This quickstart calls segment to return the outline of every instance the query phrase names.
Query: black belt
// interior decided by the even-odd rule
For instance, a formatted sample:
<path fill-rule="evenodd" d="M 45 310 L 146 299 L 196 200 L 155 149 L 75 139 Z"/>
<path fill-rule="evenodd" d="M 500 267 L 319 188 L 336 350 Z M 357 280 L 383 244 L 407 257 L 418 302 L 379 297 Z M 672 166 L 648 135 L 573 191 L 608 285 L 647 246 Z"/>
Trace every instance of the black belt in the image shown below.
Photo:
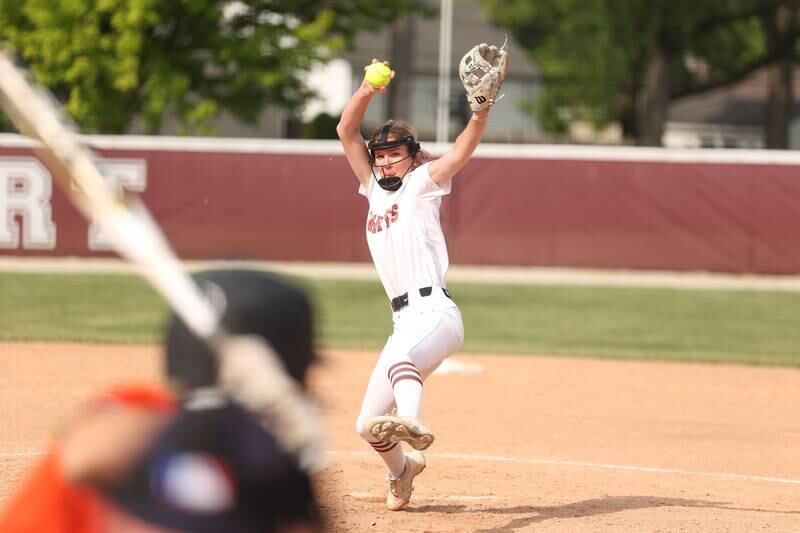
<path fill-rule="evenodd" d="M 394 312 L 396 312 L 406 307 L 409 303 L 408 293 L 405 293 L 391 300 L 391 307 Z M 434 287 L 424 287 L 419 289 L 419 293 L 422 297 L 426 297 L 431 295 Z M 447 289 L 445 288 L 441 288 L 445 296 L 452 299 Z"/>

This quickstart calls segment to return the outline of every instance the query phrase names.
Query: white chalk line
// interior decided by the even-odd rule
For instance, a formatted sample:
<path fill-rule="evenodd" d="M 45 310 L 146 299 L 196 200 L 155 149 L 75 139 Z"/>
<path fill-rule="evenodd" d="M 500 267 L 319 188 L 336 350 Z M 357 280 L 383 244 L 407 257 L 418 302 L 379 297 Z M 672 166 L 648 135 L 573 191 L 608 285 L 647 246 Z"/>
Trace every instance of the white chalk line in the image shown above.
<path fill-rule="evenodd" d="M 415 500 L 432 501 L 475 501 L 498 500 L 498 496 L 488 495 L 482 496 L 454 495 L 436 497 L 438 496 L 415 497 Z M 365 500 L 378 500 L 382 501 L 386 497 L 386 493 L 366 492 L 362 492 L 357 491 L 349 493 L 349 496 L 356 499 Z"/>
<path fill-rule="evenodd" d="M 457 460 L 475 462 L 489 462 L 523 464 L 549 465 L 636 472 L 704 477 L 748 481 L 755 481 L 781 484 L 800 485 L 800 479 L 708 471 L 701 471 L 634 465 L 603 463 L 595 463 L 569 460 L 529 458 L 478 454 L 450 453 L 432 453 L 431 457 L 448 460 Z M 18 451 L 16 452 L 0 452 L 0 460 L 32 459 L 45 456 L 48 452 L 40 451 Z M 330 456 L 339 457 L 364 457 L 373 456 L 374 452 L 364 451 L 341 450 L 327 452 Z"/>
<path fill-rule="evenodd" d="M 549 459 L 526 458 L 476 454 L 444 453 L 433 453 L 429 456 L 439 459 L 468 461 L 475 462 L 490 462 L 524 464 L 549 465 L 637 472 L 663 474 L 706 477 L 747 481 L 756 481 L 783 484 L 800 485 L 800 479 L 730 473 L 724 472 L 702 471 L 618 464 L 585 462 L 581 461 Z M 328 454 L 335 456 L 350 456 L 357 457 L 374 455 L 371 451 L 332 451 Z"/>

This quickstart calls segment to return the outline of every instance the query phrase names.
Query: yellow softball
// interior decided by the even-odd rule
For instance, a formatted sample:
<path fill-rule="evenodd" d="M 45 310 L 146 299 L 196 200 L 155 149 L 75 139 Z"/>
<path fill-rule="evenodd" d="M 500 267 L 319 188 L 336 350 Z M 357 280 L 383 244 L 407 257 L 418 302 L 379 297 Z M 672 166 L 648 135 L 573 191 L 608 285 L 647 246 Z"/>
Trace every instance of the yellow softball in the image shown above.
<path fill-rule="evenodd" d="M 381 62 L 374 62 L 367 67 L 365 74 L 365 79 L 372 87 L 377 89 L 385 87 L 391 82 L 391 70 L 388 66 Z"/>

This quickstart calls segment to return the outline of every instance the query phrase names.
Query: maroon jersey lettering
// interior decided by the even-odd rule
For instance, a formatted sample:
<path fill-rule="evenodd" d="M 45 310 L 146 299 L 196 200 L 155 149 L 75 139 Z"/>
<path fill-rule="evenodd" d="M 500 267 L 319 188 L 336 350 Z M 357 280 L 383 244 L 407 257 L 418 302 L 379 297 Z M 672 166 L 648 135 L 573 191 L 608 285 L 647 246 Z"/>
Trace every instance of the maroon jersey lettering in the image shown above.
<path fill-rule="evenodd" d="M 367 231 L 374 234 L 383 231 L 384 227 L 384 223 L 387 229 L 398 220 L 399 216 L 398 204 L 394 204 L 389 208 L 387 209 L 383 215 L 374 214 L 371 210 L 369 213 L 367 223 Z"/>

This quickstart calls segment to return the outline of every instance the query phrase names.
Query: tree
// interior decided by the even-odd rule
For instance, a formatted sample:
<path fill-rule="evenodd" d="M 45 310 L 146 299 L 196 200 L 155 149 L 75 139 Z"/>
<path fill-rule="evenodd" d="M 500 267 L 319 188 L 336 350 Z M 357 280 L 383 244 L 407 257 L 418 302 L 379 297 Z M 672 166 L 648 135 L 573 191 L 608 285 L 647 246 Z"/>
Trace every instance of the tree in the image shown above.
<path fill-rule="evenodd" d="M 764 144 L 767 148 L 780 149 L 789 149 L 789 127 L 794 105 L 793 78 L 793 71 L 796 54 L 794 44 L 797 40 L 798 14 L 799 0 L 790 0 L 773 11 L 765 14 L 762 19 L 767 50 L 774 50 L 778 58 L 768 68 L 768 103 Z"/>
<path fill-rule="evenodd" d="M 330 59 L 351 43 L 357 32 L 388 24 L 407 11 L 420 7 L 420 0 L 396 0 L 384 3 L 366 0 L 73 0 L 0 0 L 0 41 L 6 41 L 23 57 L 35 78 L 51 90 L 86 132 L 123 133 L 139 118 L 146 132 L 158 132 L 167 112 L 175 115 L 186 132 L 209 132 L 211 119 L 224 109 L 244 121 L 253 122 L 266 105 L 297 109 L 314 93 L 298 79 L 298 74 L 310 68 L 313 63 Z"/>
<path fill-rule="evenodd" d="M 796 0 L 727 0 L 723 2 L 699 2 L 691 0 L 518 0 L 481 0 L 498 25 L 509 30 L 537 64 L 545 78 L 544 96 L 534 107 L 546 128 L 557 131 L 564 128 L 567 121 L 579 118 L 600 125 L 613 121 L 620 122 L 626 135 L 642 145 L 660 145 L 670 104 L 678 99 L 734 83 L 783 56 L 793 47 L 793 31 L 786 31 L 769 46 L 764 20 L 773 20 L 777 11 Z"/>

